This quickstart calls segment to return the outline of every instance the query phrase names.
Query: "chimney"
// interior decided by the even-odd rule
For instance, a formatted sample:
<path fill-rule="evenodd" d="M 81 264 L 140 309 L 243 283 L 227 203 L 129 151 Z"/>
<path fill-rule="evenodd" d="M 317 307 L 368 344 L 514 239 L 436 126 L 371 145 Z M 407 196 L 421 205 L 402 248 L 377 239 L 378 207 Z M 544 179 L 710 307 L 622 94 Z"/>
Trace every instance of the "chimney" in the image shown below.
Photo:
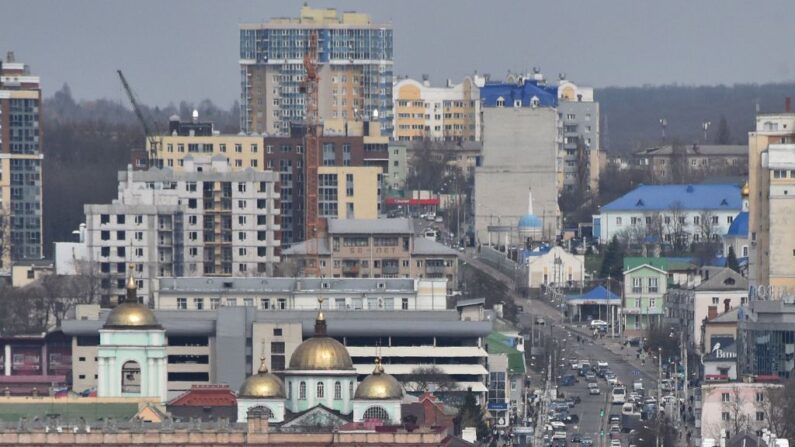
<path fill-rule="evenodd" d="M 707 319 L 710 320 L 714 319 L 717 315 L 717 307 L 715 306 L 709 306 L 708 308 L 708 312 Z"/>
<path fill-rule="evenodd" d="M 785 112 L 788 113 L 792 112 L 792 97 L 788 97 L 790 96 L 786 97 L 785 98 Z"/>

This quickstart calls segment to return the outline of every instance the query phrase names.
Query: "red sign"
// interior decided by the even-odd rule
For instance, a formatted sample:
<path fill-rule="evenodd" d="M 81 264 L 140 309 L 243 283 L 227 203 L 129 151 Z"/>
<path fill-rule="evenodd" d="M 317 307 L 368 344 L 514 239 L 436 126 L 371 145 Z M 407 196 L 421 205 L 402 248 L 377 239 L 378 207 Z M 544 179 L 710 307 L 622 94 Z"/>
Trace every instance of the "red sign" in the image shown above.
<path fill-rule="evenodd" d="M 440 204 L 440 200 L 438 198 L 426 199 L 419 199 L 397 198 L 385 198 L 385 204 L 390 206 L 397 205 L 430 205 L 437 206 Z"/>

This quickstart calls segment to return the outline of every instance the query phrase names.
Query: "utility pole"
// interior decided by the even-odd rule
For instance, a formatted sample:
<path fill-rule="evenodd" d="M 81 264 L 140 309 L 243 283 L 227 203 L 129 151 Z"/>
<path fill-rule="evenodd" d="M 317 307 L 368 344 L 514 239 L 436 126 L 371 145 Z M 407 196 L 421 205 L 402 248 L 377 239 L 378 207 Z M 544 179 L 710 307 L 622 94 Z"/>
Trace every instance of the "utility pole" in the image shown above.
<path fill-rule="evenodd" d="M 656 426 L 656 447 L 661 447 L 660 436 L 660 427 L 661 423 L 660 410 L 662 409 L 661 396 L 661 381 L 662 377 L 661 373 L 662 369 L 662 348 L 658 346 L 658 371 L 657 394 L 657 403 Z"/>

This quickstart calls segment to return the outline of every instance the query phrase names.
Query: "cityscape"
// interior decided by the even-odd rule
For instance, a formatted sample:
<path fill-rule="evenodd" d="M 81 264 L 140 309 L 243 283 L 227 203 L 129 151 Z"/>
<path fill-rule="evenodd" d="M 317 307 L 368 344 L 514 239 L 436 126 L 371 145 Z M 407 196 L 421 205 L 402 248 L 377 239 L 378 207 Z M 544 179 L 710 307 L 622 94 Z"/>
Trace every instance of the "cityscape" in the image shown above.
<path fill-rule="evenodd" d="M 438 30 L 390 19 L 421 3 L 363 2 L 256 4 L 257 16 L 238 15 L 236 28 L 210 12 L 222 2 L 163 2 L 162 8 L 195 8 L 182 19 L 197 30 L 188 52 L 166 32 L 141 25 L 135 46 L 152 55 L 145 73 L 123 54 L 83 61 L 111 27 L 88 18 L 122 2 L 63 1 L 67 23 L 92 36 L 85 49 L 70 48 L 88 78 L 112 80 L 115 97 L 101 86 L 87 96 L 85 80 L 42 61 L 68 43 L 45 35 L 3 33 L 2 28 L 28 19 L 21 4 L 0 8 L 0 446 L 245 446 L 786 447 L 795 442 L 795 213 L 795 84 L 785 64 L 769 70 L 781 78 L 710 78 L 700 83 L 687 81 L 605 82 L 596 56 L 550 73 L 534 47 L 557 45 L 528 38 L 524 53 L 507 44 L 480 54 L 501 26 L 488 11 L 473 32 L 483 45 L 468 47 L 450 27 L 472 12 L 468 2 L 446 10 Z M 183 66 L 180 90 L 163 94 L 172 67 L 157 68 L 170 41 L 174 64 L 190 59 L 237 73 L 208 82 L 205 74 Z M 437 39 L 457 58 L 466 53 L 471 70 L 446 66 Z M 236 41 L 211 42 L 199 29 L 220 27 Z M 562 21 L 552 26 L 565 35 L 577 27 Z M 496 54 L 514 69 L 489 67 Z M 449 1 L 428 2 L 428 18 Z M 760 35 L 754 51 L 772 57 Z M 227 95 L 232 107 L 216 105 L 218 91 Z M 615 45 L 612 39 L 596 36 L 591 45 Z M 206 12 L 201 23 L 190 23 L 195 12 Z M 652 29 L 667 19 L 647 17 Z M 407 49 L 409 40 L 429 47 Z M 665 53 L 673 61 L 690 56 Z"/>

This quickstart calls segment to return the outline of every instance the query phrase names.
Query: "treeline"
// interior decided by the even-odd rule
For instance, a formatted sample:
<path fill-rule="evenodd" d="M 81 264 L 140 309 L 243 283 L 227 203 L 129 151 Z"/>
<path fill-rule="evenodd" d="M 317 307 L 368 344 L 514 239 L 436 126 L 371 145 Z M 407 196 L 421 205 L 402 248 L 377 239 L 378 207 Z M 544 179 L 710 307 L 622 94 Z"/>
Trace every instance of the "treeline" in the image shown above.
<path fill-rule="evenodd" d="M 684 144 L 703 143 L 704 137 L 703 122 L 711 122 L 707 135 L 707 141 L 712 144 L 718 140 L 721 117 L 725 117 L 728 127 L 730 144 L 747 144 L 747 132 L 754 128 L 757 108 L 762 112 L 780 112 L 784 110 L 784 97 L 795 96 L 795 83 L 775 84 L 746 84 L 690 87 L 677 85 L 624 88 L 614 87 L 595 90 L 596 99 L 600 102 L 602 147 L 610 152 L 627 152 L 661 144 L 662 133 L 661 119 L 667 120 L 666 137 L 668 142 L 676 139 Z"/>
<path fill-rule="evenodd" d="M 45 256 L 52 256 L 53 242 L 71 240 L 71 234 L 84 220 L 83 205 L 89 203 L 108 203 L 117 196 L 117 172 L 126 168 L 132 149 L 145 147 L 144 132 L 135 115 L 127 106 L 108 100 L 83 101 L 77 102 L 72 97 L 69 87 L 65 85 L 51 97 L 44 100 L 41 120 L 44 133 L 43 151 L 45 155 L 43 168 Z M 169 116 L 177 114 L 184 119 L 189 119 L 194 108 L 198 110 L 200 119 L 213 121 L 220 132 L 235 133 L 239 130 L 239 115 L 237 102 L 228 110 L 220 109 L 207 99 L 196 105 L 186 102 L 162 108 L 151 108 L 144 106 L 144 114 L 151 123 L 155 123 L 163 131 L 167 130 Z"/>

